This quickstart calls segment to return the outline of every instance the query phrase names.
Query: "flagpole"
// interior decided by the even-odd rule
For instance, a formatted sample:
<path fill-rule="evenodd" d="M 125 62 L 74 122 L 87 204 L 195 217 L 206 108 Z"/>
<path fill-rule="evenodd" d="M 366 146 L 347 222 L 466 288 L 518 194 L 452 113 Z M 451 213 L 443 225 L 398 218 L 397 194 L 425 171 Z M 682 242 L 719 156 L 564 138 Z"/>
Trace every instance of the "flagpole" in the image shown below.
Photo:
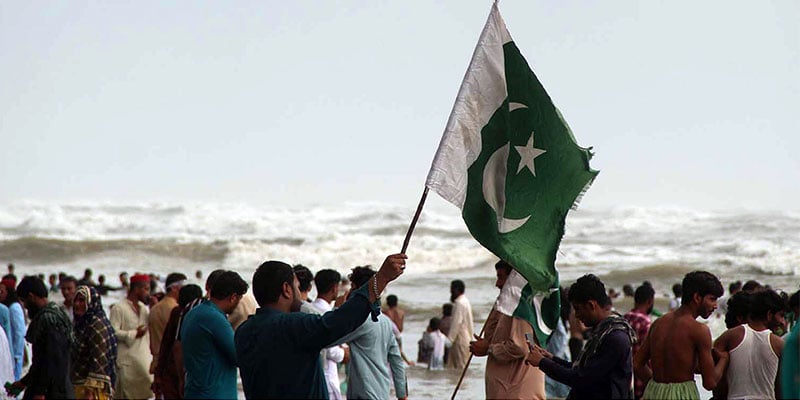
<path fill-rule="evenodd" d="M 458 382 L 451 397 L 451 400 L 454 400 L 464 378 L 469 366 L 474 355 L 475 354 L 471 353 L 463 370 L 460 377 Z M 488 316 L 478 336 L 482 338 L 485 331 L 486 325 L 488 322 Z M 490 315 L 491 317 L 491 310 Z"/>
<path fill-rule="evenodd" d="M 429 189 L 426 185 L 417 208 L 416 212 L 408 229 L 402 248 L 401 253 L 405 254 L 409 244 L 411 236 L 414 230 L 416 224 L 421 214 L 422 209 L 426 200 Z"/>

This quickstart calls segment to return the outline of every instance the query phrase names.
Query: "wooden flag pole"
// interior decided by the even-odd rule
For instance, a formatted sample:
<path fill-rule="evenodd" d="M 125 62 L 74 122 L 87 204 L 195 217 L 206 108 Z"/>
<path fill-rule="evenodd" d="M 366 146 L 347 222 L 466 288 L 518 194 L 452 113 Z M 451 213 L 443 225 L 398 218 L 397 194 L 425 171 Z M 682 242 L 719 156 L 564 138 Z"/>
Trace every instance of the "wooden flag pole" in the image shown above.
<path fill-rule="evenodd" d="M 426 185 L 422 195 L 415 214 L 409 227 L 402 247 L 401 253 L 405 254 L 409 244 L 411 236 L 414 230 L 416 224 L 421 214 L 422 209 L 426 200 L 429 189 Z"/>
<path fill-rule="evenodd" d="M 466 373 L 470 364 L 474 354 L 471 353 L 465 366 L 462 372 L 458 382 L 451 397 L 451 400 L 454 400 L 458 391 L 459 390 Z M 486 321 L 485 321 L 480 333 L 478 336 L 482 338 L 485 331 L 486 325 L 488 321 L 488 316 Z M 491 316 L 491 310 L 490 313 Z"/>

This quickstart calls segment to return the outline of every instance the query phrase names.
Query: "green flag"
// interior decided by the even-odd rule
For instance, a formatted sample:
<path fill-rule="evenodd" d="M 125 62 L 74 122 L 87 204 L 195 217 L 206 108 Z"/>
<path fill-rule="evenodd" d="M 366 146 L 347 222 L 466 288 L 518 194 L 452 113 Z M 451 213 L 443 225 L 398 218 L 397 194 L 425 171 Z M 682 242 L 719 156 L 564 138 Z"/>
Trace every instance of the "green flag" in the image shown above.
<path fill-rule="evenodd" d="M 577 145 L 568 126 L 511 38 L 495 3 L 475 50 L 427 178 L 426 185 L 462 210 L 462 215 L 471 234 L 486 248 L 511 264 L 528 282 L 520 291 L 520 306 L 514 314 L 531 322 L 542 344 L 557 324 L 560 303 L 557 291 L 559 280 L 555 265 L 556 253 L 563 234 L 565 217 L 598 173 L 589 167 L 590 151 Z"/>

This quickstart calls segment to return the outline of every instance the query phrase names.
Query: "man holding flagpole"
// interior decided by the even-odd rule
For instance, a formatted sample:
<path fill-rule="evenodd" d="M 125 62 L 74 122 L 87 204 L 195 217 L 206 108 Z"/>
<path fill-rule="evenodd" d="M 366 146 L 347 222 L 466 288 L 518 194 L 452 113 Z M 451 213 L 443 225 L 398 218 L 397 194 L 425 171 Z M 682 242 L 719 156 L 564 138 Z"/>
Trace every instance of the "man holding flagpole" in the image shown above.
<path fill-rule="evenodd" d="M 474 356 L 488 356 L 485 375 L 486 399 L 546 399 L 544 373 L 538 368 L 526 364 L 525 359 L 530 351 L 525 335 L 532 337 L 533 329 L 530 322 L 513 316 L 503 311 L 505 303 L 512 300 L 526 282 L 507 262 L 500 260 L 495 266 L 497 278 L 495 286 L 501 291 L 485 325 L 484 337 L 471 343 L 470 350 Z M 519 299 L 515 299 L 511 304 L 517 304 Z"/>

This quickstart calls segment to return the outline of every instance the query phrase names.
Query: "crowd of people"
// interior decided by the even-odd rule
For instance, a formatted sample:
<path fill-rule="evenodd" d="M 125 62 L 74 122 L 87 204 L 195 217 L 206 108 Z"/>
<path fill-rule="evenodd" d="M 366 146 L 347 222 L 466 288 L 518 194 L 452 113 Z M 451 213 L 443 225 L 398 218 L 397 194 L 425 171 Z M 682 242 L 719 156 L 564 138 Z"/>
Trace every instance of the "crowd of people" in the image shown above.
<path fill-rule="evenodd" d="M 338 379 L 338 365 L 347 362 L 347 398 L 389 398 L 391 388 L 400 400 L 408 396 L 404 360 L 395 332 L 402 328 L 403 313 L 398 309 L 380 314 L 380 296 L 387 284 L 403 273 L 405 255 L 389 255 L 377 272 L 368 266 L 355 268 L 348 277 L 351 287 L 340 297 L 341 274 L 326 268 L 313 274 L 305 267 L 270 260 L 257 268 L 251 287 L 235 271 L 215 270 L 205 279 L 205 292 L 181 273 L 168 274 L 161 290 L 156 276 L 141 274 L 120 274 L 120 288 L 93 282 L 91 269 L 80 280 L 65 274 L 49 276 L 26 276 L 18 281 L 12 264 L 0 284 L 0 377 L 6 382 L 3 397 L 33 399 L 56 398 L 108 399 L 113 398 L 238 398 L 238 379 L 241 374 L 243 392 L 247 398 L 343 398 Z M 125 289 L 125 297 L 108 308 L 108 314 L 102 303 L 102 293 Z M 307 297 L 313 281 L 319 294 L 313 302 Z M 60 292 L 64 301 L 51 301 L 49 297 Z M 399 319 L 400 327 L 387 314 Z"/>
<path fill-rule="evenodd" d="M 120 274 L 120 287 L 107 286 L 104 278 L 95 283 L 88 268 L 80 280 L 68 275 L 27 276 L 18 281 L 12 264 L 0 283 L 0 378 L 6 382 L 4 396 L 30 398 L 238 398 L 238 376 L 246 398 L 407 398 L 406 366 L 415 364 L 404 355 L 401 341 L 406 315 L 395 295 L 387 296 L 382 311 L 380 298 L 387 284 L 403 274 L 405 255 L 388 256 L 377 272 L 368 266 L 354 268 L 346 278 L 334 269 L 322 269 L 313 274 L 307 267 L 269 260 L 257 268 L 250 285 L 235 271 L 215 270 L 205 279 L 205 292 L 180 272 L 167 275 L 161 291 L 158 276 Z M 719 278 L 705 271 L 695 271 L 674 286 L 668 313 L 655 309 L 655 289 L 647 280 L 635 289 L 627 284 L 619 295 L 591 273 L 561 291 L 562 313 L 547 343 L 539 343 L 530 322 L 492 309 L 480 335 L 474 332 L 473 312 L 462 280 L 451 281 L 450 301 L 442 306 L 442 315 L 431 318 L 419 342 L 418 360 L 432 370 L 464 370 L 472 357 L 486 357 L 485 386 L 486 398 L 597 398 L 674 399 L 699 398 L 695 374 L 701 374 L 703 388 L 712 391 L 714 398 L 798 398 L 798 318 L 800 291 L 790 295 L 752 281 L 731 283 L 726 296 Z M 511 265 L 501 260 L 495 266 L 495 286 L 502 291 L 516 273 Z M 697 318 L 722 317 L 728 329 L 714 340 L 707 325 Z M 103 294 L 123 289 L 126 297 L 105 309 Z M 619 296 L 633 298 L 630 311 L 613 307 Z M 49 297 L 60 292 L 64 301 L 52 302 Z M 342 368 L 346 369 L 346 385 L 339 381 Z M 310 296 L 312 286 L 316 288 L 316 299 Z"/>

